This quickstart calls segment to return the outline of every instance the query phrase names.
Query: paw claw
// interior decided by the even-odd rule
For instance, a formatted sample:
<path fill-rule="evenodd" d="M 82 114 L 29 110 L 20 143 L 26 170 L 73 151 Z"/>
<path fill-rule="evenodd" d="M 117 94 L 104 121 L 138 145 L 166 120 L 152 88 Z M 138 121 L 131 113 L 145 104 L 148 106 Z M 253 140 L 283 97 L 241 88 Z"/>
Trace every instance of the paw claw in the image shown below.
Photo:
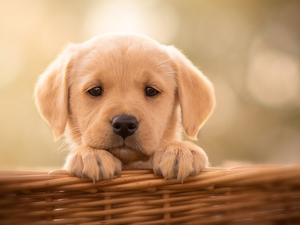
<path fill-rule="evenodd" d="M 81 147 L 81 148 L 71 153 L 68 157 L 64 168 L 73 176 L 75 176 L 83 178 L 87 178 L 92 179 L 94 183 L 100 180 L 108 180 L 113 179 L 115 174 L 120 175 L 122 166 L 121 161 L 114 156 L 106 150 L 97 150 L 86 147 L 85 148 Z"/>
<path fill-rule="evenodd" d="M 172 179 L 176 179 L 182 183 L 189 176 L 193 176 L 199 173 L 201 169 L 207 166 L 208 162 L 207 156 L 203 150 L 197 146 L 189 142 L 174 142 L 167 147 L 164 151 L 159 151 L 154 153 L 152 164 L 153 164 L 153 170 L 155 175 L 160 174 L 166 179 L 164 180 Z"/>

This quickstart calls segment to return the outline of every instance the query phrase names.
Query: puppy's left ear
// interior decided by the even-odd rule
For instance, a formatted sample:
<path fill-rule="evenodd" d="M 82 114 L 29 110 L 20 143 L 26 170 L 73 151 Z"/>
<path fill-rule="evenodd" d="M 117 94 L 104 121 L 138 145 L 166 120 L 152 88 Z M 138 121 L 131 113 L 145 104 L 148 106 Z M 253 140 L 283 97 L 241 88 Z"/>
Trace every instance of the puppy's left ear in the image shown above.
<path fill-rule="evenodd" d="M 73 53 L 76 47 L 72 44 L 67 47 L 62 53 L 48 68 L 40 77 L 36 85 L 35 92 L 35 97 L 37 108 L 41 115 L 46 121 L 50 126 L 54 135 L 55 140 L 58 140 L 63 133 L 64 133 L 67 121 L 68 111 L 68 74 L 70 70 L 70 66 L 72 62 Z"/>
<path fill-rule="evenodd" d="M 170 46 L 171 47 L 167 47 L 169 55 L 173 60 L 176 73 L 177 82 L 178 88 L 179 99 L 181 108 L 182 125 L 185 132 L 188 137 L 192 139 L 197 139 L 197 134 L 201 127 L 211 114 L 214 108 L 215 104 L 215 99 L 214 90 L 212 84 L 181 52 L 174 47 Z"/>

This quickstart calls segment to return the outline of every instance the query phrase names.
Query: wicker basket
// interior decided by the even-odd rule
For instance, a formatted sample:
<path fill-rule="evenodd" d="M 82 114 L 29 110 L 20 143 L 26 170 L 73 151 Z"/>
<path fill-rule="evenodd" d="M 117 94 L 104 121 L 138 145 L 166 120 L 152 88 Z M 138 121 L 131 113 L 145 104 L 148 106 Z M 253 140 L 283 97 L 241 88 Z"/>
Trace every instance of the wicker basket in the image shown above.
<path fill-rule="evenodd" d="M 221 168 L 208 168 L 195 177 L 190 177 L 183 183 L 173 180 L 167 180 L 154 176 L 151 170 L 126 170 L 122 172 L 122 176 L 113 180 L 94 183 L 87 179 L 81 179 L 63 174 L 48 174 L 44 172 L 12 171 L 0 171 L 0 224 L 84 224 L 88 225 L 101 224 L 138 224 L 142 225 L 173 224 L 283 224 L 300 224 L 300 166 L 264 166 L 246 166 L 227 169 Z"/>

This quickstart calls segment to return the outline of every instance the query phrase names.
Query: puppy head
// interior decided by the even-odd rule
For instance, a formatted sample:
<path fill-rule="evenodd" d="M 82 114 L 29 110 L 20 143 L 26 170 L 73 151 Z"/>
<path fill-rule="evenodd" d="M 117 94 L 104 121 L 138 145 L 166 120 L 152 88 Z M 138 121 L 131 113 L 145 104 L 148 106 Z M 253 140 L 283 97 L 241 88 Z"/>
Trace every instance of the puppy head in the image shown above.
<path fill-rule="evenodd" d="M 121 160 L 124 164 L 142 160 L 147 160 L 156 150 L 164 147 L 177 138 L 177 134 L 179 118 L 179 105 L 181 109 L 183 128 L 188 137 L 195 138 L 201 126 L 209 116 L 214 106 L 214 97 L 212 85 L 176 48 L 164 46 L 144 36 L 131 34 L 109 34 L 100 36 L 81 44 L 68 46 L 53 64 L 41 76 L 35 89 L 36 103 L 39 111 L 51 127 L 57 140 L 64 132 L 74 146 L 86 145 L 98 149 L 104 149 L 109 151 Z"/>

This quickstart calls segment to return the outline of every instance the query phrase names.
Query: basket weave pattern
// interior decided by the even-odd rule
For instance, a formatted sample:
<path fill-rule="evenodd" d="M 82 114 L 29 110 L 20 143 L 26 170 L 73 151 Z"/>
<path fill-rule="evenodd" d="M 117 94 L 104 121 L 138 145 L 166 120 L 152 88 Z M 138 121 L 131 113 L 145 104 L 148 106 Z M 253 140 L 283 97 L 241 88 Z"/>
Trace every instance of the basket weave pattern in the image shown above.
<path fill-rule="evenodd" d="M 222 168 L 207 168 L 198 175 L 187 179 L 182 184 L 176 180 L 165 180 L 160 177 L 154 176 L 151 170 L 123 170 L 122 176 L 109 181 L 105 181 L 94 183 L 87 179 L 82 179 L 64 174 L 48 174 L 44 172 L 30 171 L 0 171 L 0 224 L 84 224 L 88 225 L 101 224 L 138 224 L 142 225 L 161 224 L 300 224 L 300 165 L 287 167 L 279 166 L 247 166 L 228 169 Z"/>

